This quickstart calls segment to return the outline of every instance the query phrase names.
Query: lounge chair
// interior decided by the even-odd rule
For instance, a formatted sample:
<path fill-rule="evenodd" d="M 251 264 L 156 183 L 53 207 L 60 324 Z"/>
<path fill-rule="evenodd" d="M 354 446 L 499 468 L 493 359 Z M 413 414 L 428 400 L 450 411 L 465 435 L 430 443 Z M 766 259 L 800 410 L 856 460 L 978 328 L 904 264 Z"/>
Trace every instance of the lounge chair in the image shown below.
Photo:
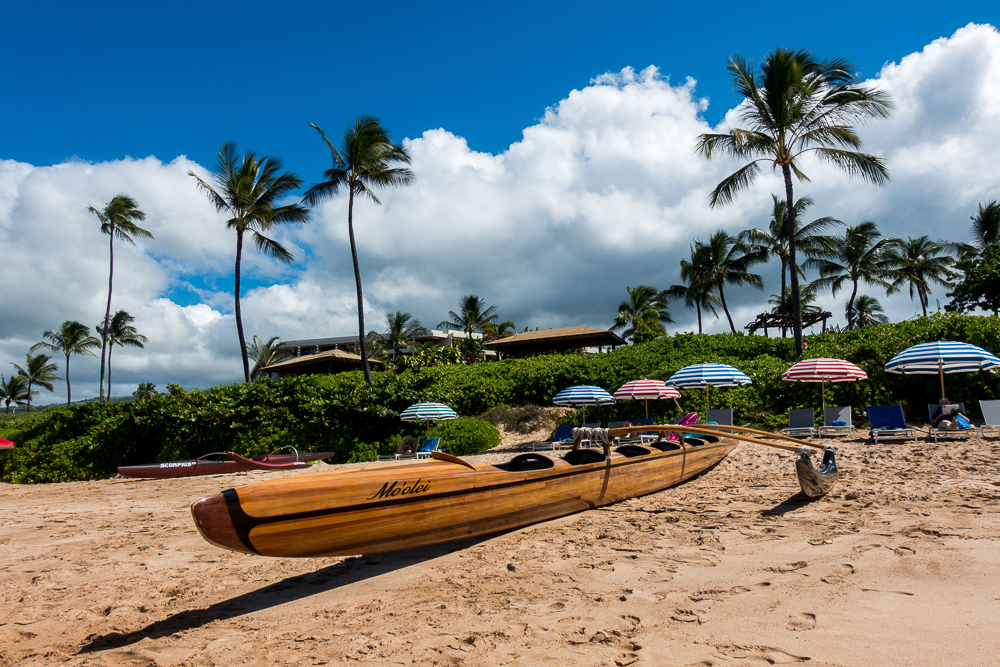
<path fill-rule="evenodd" d="M 711 409 L 706 411 L 705 420 L 706 424 L 714 423 L 718 425 L 731 426 L 733 425 L 733 412 L 732 408 L 724 408 L 722 409 Z"/>
<path fill-rule="evenodd" d="M 572 443 L 572 432 L 576 427 L 573 425 L 560 425 L 557 428 L 552 440 L 532 443 L 532 451 L 539 449 L 551 449 L 553 450 L 567 442 Z"/>
<path fill-rule="evenodd" d="M 424 441 L 422 445 L 417 449 L 416 458 L 431 458 L 432 452 L 436 451 L 440 451 L 439 444 L 440 446 L 440 438 L 432 438 Z"/>
<path fill-rule="evenodd" d="M 823 426 L 818 428 L 818 437 L 824 437 L 827 435 L 853 435 L 852 409 L 849 405 L 842 407 L 828 407 L 824 408 L 824 422 Z"/>
<path fill-rule="evenodd" d="M 781 435 L 800 436 L 812 437 L 815 427 L 815 408 L 803 408 L 801 409 L 790 409 L 788 418 L 789 422 L 789 427 L 781 430 Z"/>
<path fill-rule="evenodd" d="M 936 443 L 939 437 L 960 438 L 966 438 L 974 436 L 978 439 L 980 436 L 980 431 L 978 427 L 973 425 L 967 428 L 961 428 L 956 430 L 942 429 L 929 425 L 929 436 L 933 436 Z M 928 409 L 929 419 L 933 420 L 934 416 L 941 407 L 938 402 L 933 404 L 927 404 Z M 965 410 L 964 403 L 958 403 L 959 411 L 965 415 Z"/>
<path fill-rule="evenodd" d="M 980 437 L 983 437 L 983 433 L 984 429 L 989 428 L 997 430 L 998 436 L 1000 438 L 1000 400 L 981 400 L 979 401 L 984 423 L 980 428 Z"/>
<path fill-rule="evenodd" d="M 917 437 L 917 431 L 906 424 L 901 404 L 895 404 L 887 406 L 872 406 L 867 409 L 867 418 L 871 425 L 870 435 L 874 440 L 874 444 L 878 444 L 879 438 L 886 439 L 905 439 L 912 438 L 916 443 Z"/>

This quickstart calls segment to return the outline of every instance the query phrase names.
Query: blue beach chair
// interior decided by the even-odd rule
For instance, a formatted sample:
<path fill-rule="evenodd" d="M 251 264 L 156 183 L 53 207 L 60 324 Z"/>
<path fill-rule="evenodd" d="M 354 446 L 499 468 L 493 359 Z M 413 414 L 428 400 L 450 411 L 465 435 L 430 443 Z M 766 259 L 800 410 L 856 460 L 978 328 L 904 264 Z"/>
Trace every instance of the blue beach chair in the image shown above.
<path fill-rule="evenodd" d="M 888 406 L 872 406 L 867 409 L 867 418 L 871 425 L 870 435 L 874 440 L 874 444 L 878 444 L 879 438 L 886 439 L 907 439 L 912 437 L 914 443 L 918 439 L 916 430 L 908 426 L 900 403 Z"/>

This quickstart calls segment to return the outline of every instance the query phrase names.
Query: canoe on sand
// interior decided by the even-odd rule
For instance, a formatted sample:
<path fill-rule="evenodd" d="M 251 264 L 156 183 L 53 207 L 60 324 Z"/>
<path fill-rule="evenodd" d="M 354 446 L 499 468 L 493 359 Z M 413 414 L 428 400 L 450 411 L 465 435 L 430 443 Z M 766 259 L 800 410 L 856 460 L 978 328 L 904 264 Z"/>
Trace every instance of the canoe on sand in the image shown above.
<path fill-rule="evenodd" d="M 767 443 L 745 435 L 681 426 L 658 426 L 586 431 L 578 428 L 573 450 L 558 458 L 537 453 L 520 454 L 504 464 L 490 465 L 437 452 L 428 460 L 325 471 L 257 482 L 199 500 L 191 506 L 195 524 L 205 539 L 220 547 L 244 553 L 278 557 L 313 557 L 370 554 L 443 543 L 496 533 L 653 493 L 680 483 L 715 466 L 743 440 L 798 451 L 795 445 Z M 611 447 L 614 438 L 648 430 L 698 432 L 696 437 Z M 581 448 L 582 437 L 603 439 L 602 450 Z"/>
<path fill-rule="evenodd" d="M 267 480 L 223 492 L 196 502 L 191 509 L 198 529 L 209 542 L 228 549 L 253 554 L 282 557 L 311 557 L 376 553 L 441 543 L 500 532 L 651 493 L 680 483 L 720 462 L 737 444 L 736 440 L 707 436 L 703 439 L 643 446 L 626 444 L 606 453 L 593 449 L 575 449 L 559 459 L 534 453 L 521 454 L 505 464 L 490 465 L 434 451 L 432 459 L 335 470 Z"/>

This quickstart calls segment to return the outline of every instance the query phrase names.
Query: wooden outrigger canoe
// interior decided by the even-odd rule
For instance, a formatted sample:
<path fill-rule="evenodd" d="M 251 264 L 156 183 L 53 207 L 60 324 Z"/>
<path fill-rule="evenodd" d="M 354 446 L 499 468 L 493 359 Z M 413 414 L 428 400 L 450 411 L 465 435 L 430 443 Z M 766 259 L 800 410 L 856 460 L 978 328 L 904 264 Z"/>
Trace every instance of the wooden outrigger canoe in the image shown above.
<path fill-rule="evenodd" d="M 246 458 L 233 452 L 212 452 L 196 459 L 119 467 L 116 472 L 123 477 L 148 478 L 171 478 L 243 472 L 251 470 L 290 470 L 310 468 L 312 462 L 336 456 L 334 452 L 305 453 L 300 454 L 293 447 L 286 447 L 293 450 L 292 454 L 269 453 L 250 458 Z M 220 460 L 209 458 L 214 456 L 226 457 Z"/>
<path fill-rule="evenodd" d="M 428 460 L 352 468 L 261 481 L 199 500 L 191 506 L 196 526 L 206 540 L 218 546 L 245 553 L 281 557 L 310 557 L 370 554 L 436 544 L 496 533 L 653 493 L 678 484 L 716 465 L 748 436 L 677 426 L 645 426 L 589 432 L 580 429 L 573 450 L 558 458 L 535 453 L 520 454 L 504 464 L 490 465 L 437 452 Z M 640 445 L 628 444 L 611 449 L 613 438 L 649 430 L 697 432 L 696 437 Z M 581 449 L 581 437 L 603 439 L 603 450 Z"/>

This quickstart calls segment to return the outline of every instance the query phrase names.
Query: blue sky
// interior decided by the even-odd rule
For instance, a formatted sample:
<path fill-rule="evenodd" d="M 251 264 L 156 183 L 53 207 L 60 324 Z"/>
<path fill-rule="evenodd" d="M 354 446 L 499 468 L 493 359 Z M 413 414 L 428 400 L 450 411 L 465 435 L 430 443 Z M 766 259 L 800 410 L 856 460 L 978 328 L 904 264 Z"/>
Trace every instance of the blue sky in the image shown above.
<path fill-rule="evenodd" d="M 308 184 L 319 180 L 330 156 L 309 123 L 314 121 L 337 136 L 358 114 L 376 114 L 413 156 L 414 185 L 381 194 L 383 206 L 361 203 L 355 211 L 368 329 L 380 329 L 385 314 L 400 309 L 435 327 L 464 294 L 478 294 L 518 327 L 609 326 L 627 285 L 671 286 L 693 239 L 767 224 L 777 181 L 769 172 L 731 206 L 709 209 L 707 193 L 739 165 L 694 154 L 697 134 L 727 128 L 737 120 L 725 64 L 734 52 L 756 60 L 778 45 L 854 60 L 863 79 L 887 91 L 898 104 L 892 118 L 859 129 L 867 150 L 886 159 L 893 179 L 884 189 L 852 180 L 825 165 L 806 163 L 811 182 L 796 184 L 796 195 L 814 198 L 813 216 L 831 215 L 850 225 L 873 219 L 885 235 L 965 240 L 976 204 L 1000 198 L 1000 31 L 996 2 L 867 4 L 769 6 L 750 16 L 744 3 L 378 3 L 101 3 L 89 5 L 42 2 L 5 6 L 0 48 L 6 66 L 0 76 L 0 236 L 10 279 L 0 294 L 0 365 L 22 360 L 29 347 L 67 318 L 93 325 L 102 318 L 107 296 L 107 244 L 87 206 L 100 207 L 119 191 L 136 197 L 157 240 L 116 248 L 114 309 L 126 309 L 150 341 L 145 351 L 115 351 L 115 394 L 131 393 L 139 381 L 204 388 L 241 379 L 231 294 L 234 239 L 187 172 L 207 176 L 222 141 L 280 158 Z M 342 197 L 315 207 L 310 224 L 277 234 L 296 256 L 294 265 L 277 265 L 250 250 L 244 257 L 242 312 L 247 334 L 289 340 L 354 334 L 357 330 L 354 281 L 346 235 L 346 205 Z M 726 290 L 738 329 L 764 310 L 779 281 L 777 263 L 760 268 L 766 290 Z M 913 317 L 920 308 L 907 296 L 864 287 L 895 321 Z M 73 362 L 74 397 L 97 395 L 98 361 L 81 357 Z M 674 303 L 672 332 L 695 329 L 694 313 Z M 841 323 L 846 294 L 826 293 L 818 301 Z M 706 332 L 729 330 L 723 313 L 706 319 Z M 58 385 L 42 402 L 59 401 L 65 390 Z M 930 302 L 946 301 L 943 288 L 934 287 Z"/>
<path fill-rule="evenodd" d="M 42 166 L 74 157 L 93 162 L 153 155 L 167 162 L 181 154 L 209 166 L 221 141 L 233 139 L 241 146 L 282 157 L 288 167 L 312 183 L 328 165 L 323 147 L 307 125 L 312 122 L 337 132 L 362 112 L 379 116 L 397 140 L 440 127 L 466 138 L 473 150 L 499 153 L 521 138 L 521 132 L 570 90 L 582 88 L 601 73 L 655 65 L 676 84 L 691 76 L 698 81 L 697 94 L 712 101 L 705 118 L 714 125 L 736 101 L 723 68 L 733 52 L 757 59 L 777 45 L 808 49 L 821 56 L 846 56 L 856 63 L 863 77 L 875 76 L 883 65 L 971 22 L 996 24 L 1000 17 L 996 2 L 837 3 L 835 11 L 822 2 L 749 14 L 747 3 L 605 2 L 378 2 L 245 2 L 186 2 L 10 3 L 0 32 L 8 102 L 1 107 L 0 157 Z"/>

